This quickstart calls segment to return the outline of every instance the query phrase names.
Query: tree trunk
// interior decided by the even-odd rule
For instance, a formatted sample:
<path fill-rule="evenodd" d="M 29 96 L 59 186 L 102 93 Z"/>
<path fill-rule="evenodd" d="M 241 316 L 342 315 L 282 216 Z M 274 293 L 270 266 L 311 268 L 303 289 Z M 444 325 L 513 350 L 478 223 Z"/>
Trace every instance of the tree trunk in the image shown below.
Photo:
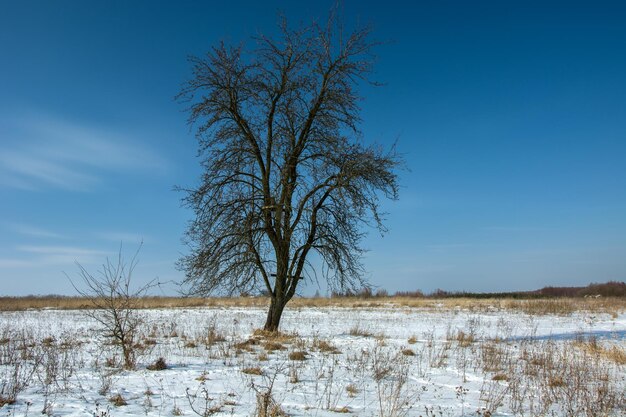
<path fill-rule="evenodd" d="M 280 321 L 286 301 L 283 297 L 272 297 L 268 312 L 264 330 L 274 332 L 278 330 L 279 325 Z"/>

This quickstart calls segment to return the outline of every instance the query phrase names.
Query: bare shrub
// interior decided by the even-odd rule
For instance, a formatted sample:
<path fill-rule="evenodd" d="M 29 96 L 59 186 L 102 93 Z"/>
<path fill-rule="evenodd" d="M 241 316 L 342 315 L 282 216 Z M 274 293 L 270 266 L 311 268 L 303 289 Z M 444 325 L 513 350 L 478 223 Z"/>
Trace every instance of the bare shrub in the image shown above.
<path fill-rule="evenodd" d="M 307 353 L 303 351 L 294 351 L 289 353 L 289 359 L 295 361 L 303 361 L 307 359 Z"/>
<path fill-rule="evenodd" d="M 250 386 L 256 394 L 256 406 L 254 414 L 255 417 L 285 417 L 287 415 L 278 402 L 274 398 L 273 393 L 274 385 L 277 377 L 283 370 L 281 366 L 278 366 L 271 375 L 263 377 L 263 384 L 258 384 L 253 381 L 250 382 Z"/>
<path fill-rule="evenodd" d="M 152 370 L 157 371 L 166 370 L 168 367 L 166 362 L 164 358 L 163 357 L 159 357 L 154 363 L 148 366 L 147 367 L 148 370 Z"/>
<path fill-rule="evenodd" d="M 32 335 L 25 332 L 18 333 L 13 331 L 7 337 L 3 337 L 2 349 L 0 353 L 0 406 L 15 403 L 19 394 L 30 385 L 41 361 L 41 353 L 35 349 L 37 346 Z"/>
<path fill-rule="evenodd" d="M 329 353 L 334 354 L 340 354 L 341 352 L 337 347 L 333 345 L 329 342 L 325 340 L 316 338 L 313 342 L 313 347 L 321 352 Z"/>
<path fill-rule="evenodd" d="M 119 393 L 109 398 L 109 402 L 111 402 L 114 406 L 119 407 L 123 406 L 128 405 L 128 403 L 124 397 L 120 394 Z"/>
<path fill-rule="evenodd" d="M 224 405 L 215 401 L 215 399 L 210 396 L 203 379 L 194 393 L 188 387 L 186 390 L 186 396 L 189 403 L 190 407 L 194 413 L 202 417 L 208 417 L 221 411 Z"/>
<path fill-rule="evenodd" d="M 101 334 L 121 350 L 125 369 L 134 369 L 136 365 L 138 331 L 143 319 L 138 311 L 139 300 L 146 295 L 147 291 L 156 284 L 152 281 L 134 290 L 131 287 L 131 279 L 137 263 L 138 249 L 129 263 L 125 262 L 120 248 L 116 262 L 114 262 L 107 258 L 100 271 L 94 276 L 79 263 L 76 263 L 79 269 L 79 276 L 84 286 L 82 290 L 71 281 L 77 292 L 91 303 L 92 310 L 86 310 L 86 314 L 101 325 Z"/>
<path fill-rule="evenodd" d="M 360 391 L 356 385 L 351 383 L 345 387 L 346 392 L 348 393 L 349 397 L 355 397 Z"/>
<path fill-rule="evenodd" d="M 373 333 L 363 328 L 358 325 L 354 325 L 349 331 L 349 334 L 352 336 L 368 337 L 372 337 Z"/>
<path fill-rule="evenodd" d="M 384 350 L 378 346 L 372 350 L 371 358 L 372 362 L 372 373 L 375 385 L 378 407 L 379 417 L 403 417 L 407 415 L 413 403 L 419 400 L 419 395 L 415 392 L 410 392 L 408 383 L 410 368 L 407 356 L 401 353 L 391 354 L 388 350 Z"/>
<path fill-rule="evenodd" d="M 415 352 L 411 349 L 406 348 L 401 350 L 401 353 L 406 356 L 415 356 Z"/>

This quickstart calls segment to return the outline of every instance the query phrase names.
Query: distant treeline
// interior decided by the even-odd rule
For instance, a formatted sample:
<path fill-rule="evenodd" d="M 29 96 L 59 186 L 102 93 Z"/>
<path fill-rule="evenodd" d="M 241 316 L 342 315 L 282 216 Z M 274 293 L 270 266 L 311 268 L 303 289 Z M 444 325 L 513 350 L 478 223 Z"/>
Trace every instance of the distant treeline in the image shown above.
<path fill-rule="evenodd" d="M 390 294 L 384 289 L 378 289 L 374 291 L 370 288 L 365 288 L 357 292 L 333 292 L 331 297 L 336 298 L 347 298 L 351 297 L 360 298 L 377 298 L 394 296 L 397 297 L 420 298 L 472 298 L 481 299 L 494 298 L 527 299 L 553 298 L 566 297 L 626 297 L 626 282 L 610 281 L 605 283 L 592 283 L 585 287 L 556 287 L 548 286 L 538 290 L 528 291 L 502 292 L 482 292 L 448 291 L 438 289 L 431 293 L 425 294 L 421 290 L 407 291 L 400 291 Z"/>

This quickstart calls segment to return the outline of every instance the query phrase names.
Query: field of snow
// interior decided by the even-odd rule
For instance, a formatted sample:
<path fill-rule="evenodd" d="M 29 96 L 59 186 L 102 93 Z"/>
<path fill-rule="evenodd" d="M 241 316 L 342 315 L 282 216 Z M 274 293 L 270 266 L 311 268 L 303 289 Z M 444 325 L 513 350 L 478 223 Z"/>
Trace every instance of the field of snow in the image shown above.
<path fill-rule="evenodd" d="M 63 416 L 130 416 L 208 415 L 273 417 L 288 416 L 336 417 L 340 414 L 381 417 L 534 415 L 579 416 L 626 415 L 626 369 L 623 361 L 626 344 L 626 316 L 582 312 L 564 316 L 528 314 L 496 310 L 478 313 L 458 308 L 424 309 L 392 307 L 363 308 L 313 307 L 295 309 L 287 307 L 281 325 L 282 334 L 274 336 L 254 331 L 263 325 L 266 311 L 256 308 L 143 309 L 141 332 L 137 339 L 137 368 L 123 371 L 120 366 L 121 356 L 117 348 L 101 337 L 98 323 L 81 311 L 44 310 L 0 313 L 0 416 L 47 415 Z M 165 370 L 150 370 L 160 357 L 167 366 Z"/>

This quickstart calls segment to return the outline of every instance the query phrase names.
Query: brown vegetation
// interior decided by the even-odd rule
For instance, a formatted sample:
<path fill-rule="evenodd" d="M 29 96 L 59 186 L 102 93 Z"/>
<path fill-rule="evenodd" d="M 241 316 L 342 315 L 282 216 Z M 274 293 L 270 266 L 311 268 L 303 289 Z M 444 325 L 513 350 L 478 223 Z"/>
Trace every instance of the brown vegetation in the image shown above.
<path fill-rule="evenodd" d="M 289 353 L 289 359 L 295 361 L 303 361 L 307 359 L 307 353 L 303 351 L 294 351 Z"/>
<path fill-rule="evenodd" d="M 121 394 L 116 394 L 116 395 L 110 398 L 109 399 L 109 400 L 113 405 L 117 407 L 124 406 L 128 404 L 126 400 L 123 398 Z"/>
<path fill-rule="evenodd" d="M 241 370 L 242 373 L 250 375 L 261 375 L 264 373 L 263 372 L 260 367 L 256 366 L 258 367 L 246 367 Z"/>
<path fill-rule="evenodd" d="M 395 306 L 428 310 L 438 310 L 452 308 L 459 308 L 472 311 L 511 310 L 537 315 L 550 314 L 564 315 L 579 311 L 616 314 L 626 310 L 626 297 L 571 297 L 519 299 L 513 298 L 470 298 L 466 297 L 454 298 L 428 298 L 396 296 L 370 298 L 348 297 L 336 297 L 294 298 L 291 302 L 292 308 L 315 307 L 361 308 L 374 308 Z M 208 298 L 186 297 L 141 297 L 135 304 L 140 309 L 168 308 L 211 308 L 252 307 L 267 308 L 270 299 L 264 297 L 220 297 Z M 66 310 L 89 309 L 93 306 L 87 298 L 50 295 L 46 296 L 0 297 L 0 311 L 20 311 L 32 309 L 55 309 Z M 270 332 L 263 337 L 270 336 Z"/>

